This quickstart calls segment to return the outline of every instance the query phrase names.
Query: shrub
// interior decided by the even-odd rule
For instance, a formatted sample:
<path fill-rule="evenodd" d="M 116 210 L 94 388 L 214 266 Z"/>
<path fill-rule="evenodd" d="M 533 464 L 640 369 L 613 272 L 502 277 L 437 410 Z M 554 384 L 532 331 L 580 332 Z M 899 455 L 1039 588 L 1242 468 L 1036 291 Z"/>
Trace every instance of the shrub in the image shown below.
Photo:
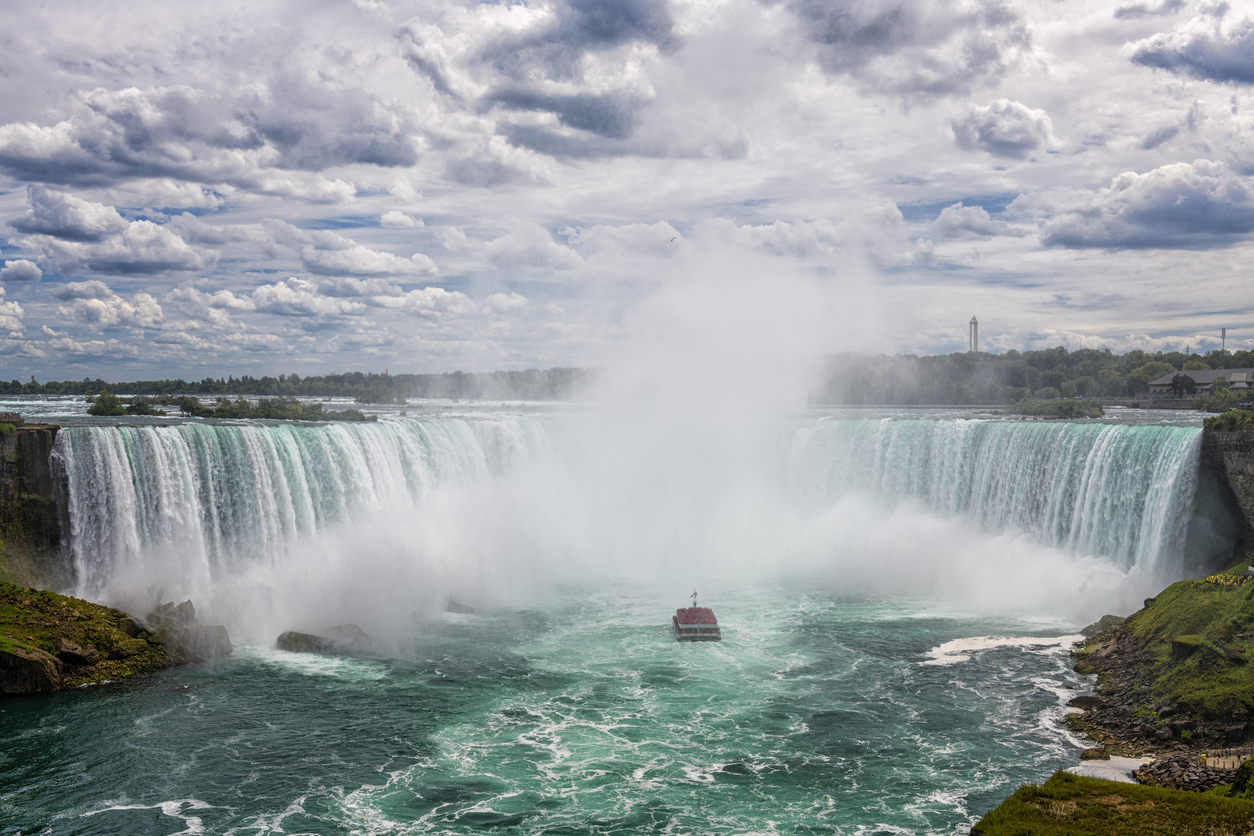
<path fill-rule="evenodd" d="M 119 398 L 108 391 L 104 391 L 97 396 L 87 411 L 89 415 L 100 416 L 120 416 L 126 414 L 126 409 Z"/>

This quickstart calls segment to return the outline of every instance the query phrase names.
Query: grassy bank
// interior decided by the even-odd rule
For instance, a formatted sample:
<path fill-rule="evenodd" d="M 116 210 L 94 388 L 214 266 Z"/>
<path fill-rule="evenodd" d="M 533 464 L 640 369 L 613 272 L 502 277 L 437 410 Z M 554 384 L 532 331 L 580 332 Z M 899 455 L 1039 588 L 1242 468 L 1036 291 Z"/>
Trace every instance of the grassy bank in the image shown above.
<path fill-rule="evenodd" d="M 1243 798 L 1230 798 L 1221 793 L 1195 793 L 1178 790 L 1121 783 L 1079 776 L 1059 771 L 1041 786 L 1025 785 L 982 818 L 971 831 L 974 836 L 1132 836 L 1203 834 L 1210 836 L 1247 836 L 1254 827 L 1254 801 Z"/>

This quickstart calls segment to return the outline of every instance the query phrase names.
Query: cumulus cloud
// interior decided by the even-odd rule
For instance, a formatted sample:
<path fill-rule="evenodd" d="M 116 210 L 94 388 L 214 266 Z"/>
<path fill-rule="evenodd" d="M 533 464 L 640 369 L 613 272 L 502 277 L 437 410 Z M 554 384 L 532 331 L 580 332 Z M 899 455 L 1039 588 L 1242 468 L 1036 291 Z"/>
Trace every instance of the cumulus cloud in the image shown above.
<path fill-rule="evenodd" d="M 451 251 L 471 254 L 482 257 L 501 270 L 549 273 L 553 271 L 563 271 L 572 270 L 583 265 L 584 261 L 579 254 L 569 247 L 555 241 L 549 232 L 537 224 L 521 224 L 513 231 L 490 241 L 482 242 L 471 238 L 458 228 L 451 228 L 443 231 L 443 245 Z"/>
<path fill-rule="evenodd" d="M 58 314 L 63 318 L 80 322 L 93 329 L 117 327 L 151 328 L 159 326 L 165 319 L 164 312 L 155 298 L 144 292 L 135 293 L 129 301 L 115 294 L 100 281 L 67 284 L 65 291 L 53 294 L 62 299 L 74 300 L 72 305 L 58 307 Z"/>
<path fill-rule="evenodd" d="M 932 233 L 936 238 L 945 239 L 984 238 L 1000 236 L 1011 236 L 1020 237 L 1027 234 L 1026 230 L 1014 226 L 1004 221 L 992 219 L 986 209 L 980 206 L 966 206 L 960 202 L 943 209 L 932 225 Z"/>
<path fill-rule="evenodd" d="M 1229 25 L 1222 15 L 1196 17 L 1170 33 L 1161 33 L 1128 45 L 1124 51 L 1134 63 L 1208 81 L 1246 85 L 1254 84 L 1254 22 L 1247 18 Z"/>
<path fill-rule="evenodd" d="M 324 315 L 361 314 L 371 307 L 415 312 L 426 315 L 473 313 L 477 308 L 463 293 L 432 287 L 407 291 L 379 279 L 360 280 L 343 278 L 339 279 L 309 280 L 292 277 L 284 281 L 259 287 L 252 292 L 250 299 L 253 308 L 259 312 L 292 317 L 313 317 Z"/>
<path fill-rule="evenodd" d="M 1052 121 L 1045 111 L 1028 107 L 1019 102 L 1002 98 L 995 100 L 984 106 L 972 106 L 965 114 L 950 120 L 950 126 L 959 147 L 969 151 L 982 150 L 999 157 L 1023 159 L 1039 150 L 1047 150 L 1053 143 Z"/>
<path fill-rule="evenodd" d="M 959 94 L 978 84 L 995 80 L 1008 72 L 1032 46 L 1028 27 L 1016 9 L 1000 0 L 958 0 L 949 4 L 896 0 L 875 3 L 870 0 L 792 0 L 786 5 L 802 24 L 807 37 L 819 47 L 819 62 L 828 73 L 852 75 L 874 89 L 897 93 L 909 97 Z"/>
<path fill-rule="evenodd" d="M 383 228 L 404 229 L 420 228 L 424 226 L 424 221 L 420 218 L 416 218 L 398 210 L 391 210 L 380 216 L 380 223 Z"/>
<path fill-rule="evenodd" d="M 127 223 L 114 207 L 86 201 L 68 194 L 57 192 L 36 184 L 27 186 L 27 197 L 30 208 L 25 214 L 10 221 L 10 225 L 21 232 L 46 235 L 67 240 L 81 242 L 98 242 L 109 236 L 121 233 L 127 227 Z"/>
<path fill-rule="evenodd" d="M 1113 179 L 1110 186 L 1093 195 L 1075 197 L 1052 206 L 1041 226 L 1041 241 L 1048 246 L 1080 247 L 1159 248 L 1211 246 L 1234 242 L 1254 230 L 1254 179 L 1237 173 L 1221 162 L 1198 160 L 1191 164 L 1175 163 L 1141 174 L 1126 171 Z"/>
<path fill-rule="evenodd" d="M 272 284 L 263 285 L 252 292 L 252 301 L 258 311 L 283 316 L 311 317 L 320 314 L 332 314 L 355 313 L 362 311 L 365 307 L 361 302 L 325 296 L 321 294 L 315 282 L 294 277 Z"/>
<path fill-rule="evenodd" d="M 407 259 L 390 253 L 373 250 L 362 245 L 358 244 L 332 249 L 309 246 L 301 251 L 301 260 L 306 269 L 314 273 L 328 275 L 380 276 L 432 273 L 437 269 L 433 261 L 423 253 L 416 253 Z"/>
<path fill-rule="evenodd" d="M 484 305 L 493 311 L 503 313 L 524 308 L 529 304 L 527 298 L 515 292 L 509 293 L 497 293 L 491 294 L 484 299 Z"/>
<path fill-rule="evenodd" d="M 0 282 L 38 282 L 42 277 L 42 271 L 35 263 L 25 259 L 18 259 L 5 262 L 3 267 L 0 267 Z"/>
<path fill-rule="evenodd" d="M 21 332 L 24 312 L 21 306 L 16 302 L 4 301 L 5 289 L 0 286 L 0 330 L 6 330 L 12 333 Z"/>
<path fill-rule="evenodd" d="M 197 250 L 186 243 L 174 229 L 146 220 L 128 222 L 113 208 L 31 184 L 26 191 L 30 211 L 10 222 L 14 227 L 29 234 L 16 240 L 22 247 L 37 251 L 64 271 L 86 268 L 107 273 L 138 274 L 207 269 L 216 261 L 217 253 L 212 250 Z"/>

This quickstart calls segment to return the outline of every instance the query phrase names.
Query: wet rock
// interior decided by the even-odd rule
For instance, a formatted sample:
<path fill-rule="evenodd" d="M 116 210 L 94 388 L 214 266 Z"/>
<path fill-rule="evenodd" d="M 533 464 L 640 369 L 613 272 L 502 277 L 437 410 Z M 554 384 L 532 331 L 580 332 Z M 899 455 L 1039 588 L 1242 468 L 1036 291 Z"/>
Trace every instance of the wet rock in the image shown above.
<path fill-rule="evenodd" d="M 1081 752 L 1080 757 L 1083 760 L 1110 760 L 1110 755 L 1107 749 L 1103 746 L 1087 748 Z"/>
<path fill-rule="evenodd" d="M 1107 701 L 1099 696 L 1090 694 L 1088 695 L 1080 695 L 1068 701 L 1067 706 L 1078 708 L 1088 711 L 1102 709 L 1107 707 Z"/>
<path fill-rule="evenodd" d="M 234 652 L 224 625 L 203 626 L 196 617 L 194 605 L 188 600 L 176 606 L 171 602 L 157 605 L 144 620 L 150 631 L 148 641 L 156 645 L 161 645 L 166 651 L 178 655 L 186 662 L 202 662 Z"/>
<path fill-rule="evenodd" d="M 57 641 L 57 657 L 68 664 L 77 665 L 95 665 L 100 661 L 101 656 L 98 650 L 90 645 L 85 648 L 61 636 Z"/>
<path fill-rule="evenodd" d="M 11 695 L 50 693 L 61 688 L 63 667 L 60 660 L 45 651 L 10 640 L 0 644 L 0 693 Z"/>
<path fill-rule="evenodd" d="M 1080 633 L 1087 638 L 1098 634 L 1111 627 L 1121 625 L 1126 622 L 1126 618 L 1118 616 L 1107 614 L 1096 622 L 1082 629 Z"/>
<path fill-rule="evenodd" d="M 277 645 L 279 649 L 294 652 L 313 653 L 325 655 L 333 655 L 343 652 L 343 643 L 333 638 L 294 631 L 286 631 L 277 638 Z"/>
<path fill-rule="evenodd" d="M 475 608 L 469 605 L 462 603 L 451 597 L 449 597 L 446 604 L 446 612 L 468 614 L 473 614 L 477 612 Z"/>
<path fill-rule="evenodd" d="M 138 638 L 143 629 L 135 620 L 129 617 L 120 618 L 117 624 L 117 628 L 131 638 Z"/>

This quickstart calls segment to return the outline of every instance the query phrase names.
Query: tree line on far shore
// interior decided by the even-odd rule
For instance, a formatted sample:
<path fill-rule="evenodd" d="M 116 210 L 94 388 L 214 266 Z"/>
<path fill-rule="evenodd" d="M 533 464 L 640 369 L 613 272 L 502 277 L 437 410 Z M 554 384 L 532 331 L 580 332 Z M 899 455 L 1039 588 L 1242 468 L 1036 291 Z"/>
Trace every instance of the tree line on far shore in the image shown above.
<path fill-rule="evenodd" d="M 966 352 L 933 356 L 836 354 L 826 358 L 819 386 L 810 394 L 812 404 L 891 405 L 1013 404 L 1028 399 L 1134 397 L 1148 392 L 1149 382 L 1168 374 L 1196 370 L 1254 367 L 1254 351 L 1216 351 L 1201 353 L 1131 351 L 1124 354 L 1095 349 L 1070 350 L 1059 348 L 998 354 Z"/>
<path fill-rule="evenodd" d="M 201 395 L 240 395 L 273 398 L 314 397 L 350 397 L 363 404 L 403 403 L 407 398 L 432 398 L 547 401 L 568 399 L 593 380 L 597 370 L 574 368 L 554 368 L 546 370 L 502 371 L 484 373 L 400 374 L 396 375 L 358 372 L 317 376 L 286 375 L 255 377 L 249 376 L 218 378 L 207 377 L 199 381 L 175 379 L 110 383 L 100 379 L 38 382 L 0 381 L 0 395 L 74 395 L 93 396 L 105 391 L 121 395 L 166 396 Z"/>

